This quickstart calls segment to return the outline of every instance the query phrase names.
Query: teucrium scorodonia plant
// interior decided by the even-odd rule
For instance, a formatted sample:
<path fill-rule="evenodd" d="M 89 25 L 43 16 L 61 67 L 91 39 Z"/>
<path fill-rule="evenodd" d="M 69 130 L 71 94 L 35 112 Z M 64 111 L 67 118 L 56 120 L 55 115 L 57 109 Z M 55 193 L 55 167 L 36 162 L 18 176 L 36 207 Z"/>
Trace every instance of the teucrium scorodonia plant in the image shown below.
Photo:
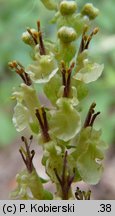
<path fill-rule="evenodd" d="M 55 195 L 44 189 L 46 180 L 42 179 L 36 171 L 32 162 L 35 152 L 30 150 L 30 145 L 25 137 L 21 137 L 25 145 L 25 150 L 22 146 L 19 151 L 26 166 L 26 169 L 19 173 L 16 178 L 18 185 L 15 191 L 11 192 L 14 199 L 68 199 L 90 199 L 90 191 L 86 192 L 81 192 L 78 187 L 74 195 L 72 188 L 72 182 L 84 181 L 89 184 L 97 184 L 100 180 L 103 169 L 102 162 L 107 145 L 101 139 L 101 130 L 94 129 L 94 122 L 99 112 L 95 113 L 95 103 L 89 106 L 89 110 L 85 120 L 81 123 L 81 112 L 79 108 L 81 105 L 81 101 L 88 95 L 87 85 L 100 77 L 103 70 L 103 64 L 94 63 L 89 56 L 89 46 L 93 36 L 98 33 L 98 27 L 92 29 L 92 22 L 98 14 L 98 9 L 91 4 L 85 4 L 80 13 L 78 11 L 78 6 L 76 1 L 68 1 L 40 0 L 48 10 L 55 10 L 55 15 L 52 20 L 52 23 L 56 23 L 57 29 L 56 42 L 47 41 L 43 36 L 40 25 L 40 21 L 37 22 L 37 29 L 28 28 L 22 35 L 22 40 L 32 48 L 32 60 L 29 66 L 25 68 L 17 61 L 9 62 L 10 68 L 16 71 L 22 79 L 23 83 L 21 83 L 19 88 L 13 93 L 13 97 L 17 102 L 14 109 L 13 122 L 18 132 L 28 128 L 31 135 L 30 142 L 32 141 L 32 137 L 36 136 L 39 145 L 41 145 L 43 150 L 42 163 L 49 178 L 48 181 L 54 182 L 55 188 Z M 40 102 L 36 88 L 39 84 L 42 88 L 47 101 L 45 106 Z M 47 105 L 50 101 L 50 106 Z"/>

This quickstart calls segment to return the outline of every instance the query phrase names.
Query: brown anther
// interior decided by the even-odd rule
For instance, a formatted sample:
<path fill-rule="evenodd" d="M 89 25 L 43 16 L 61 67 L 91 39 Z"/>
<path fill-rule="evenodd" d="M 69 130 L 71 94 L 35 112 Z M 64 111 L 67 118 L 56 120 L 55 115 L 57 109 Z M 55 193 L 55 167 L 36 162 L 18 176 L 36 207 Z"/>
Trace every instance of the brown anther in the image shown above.
<path fill-rule="evenodd" d="M 15 71 L 22 79 L 26 85 L 30 86 L 32 83 L 32 82 L 29 76 L 25 71 L 24 67 L 23 67 L 21 63 L 20 65 L 20 63 L 16 61 L 11 61 L 13 62 L 9 62 L 9 67 L 14 70 L 15 70 Z"/>
<path fill-rule="evenodd" d="M 16 61 L 11 61 L 13 62 L 9 62 L 8 65 L 11 69 L 14 69 L 16 66 Z"/>
<path fill-rule="evenodd" d="M 89 44 L 93 36 L 97 34 L 99 30 L 97 27 L 95 28 L 94 29 L 88 37 L 86 42 L 85 47 L 84 49 L 88 49 Z"/>
<path fill-rule="evenodd" d="M 72 62 L 69 69 L 70 71 L 71 73 L 75 65 L 75 62 Z"/>
<path fill-rule="evenodd" d="M 91 126 L 92 127 L 94 122 L 96 118 L 100 113 L 101 112 L 98 112 L 93 115 L 89 126 Z"/>
<path fill-rule="evenodd" d="M 29 139 L 32 140 L 33 140 L 33 135 L 31 135 Z"/>
<path fill-rule="evenodd" d="M 83 30 L 82 37 L 79 49 L 78 54 L 78 55 L 83 52 L 85 44 L 86 40 L 87 42 L 87 37 L 86 33 L 88 29 L 88 26 L 86 25 Z"/>
<path fill-rule="evenodd" d="M 21 138 L 24 143 L 25 141 L 25 137 L 23 135 Z"/>
<path fill-rule="evenodd" d="M 86 191 L 88 192 L 82 191 L 80 190 L 78 186 L 76 189 L 75 196 L 77 200 L 90 200 L 91 192 L 91 190 Z"/>
<path fill-rule="evenodd" d="M 99 28 L 97 27 L 95 28 L 94 29 L 92 33 L 94 34 L 92 35 L 94 35 L 98 33 L 99 32 Z"/>
<path fill-rule="evenodd" d="M 99 30 L 97 27 L 95 28 L 94 29 L 89 36 L 87 35 L 86 34 L 86 33 L 88 29 L 87 27 L 85 28 L 84 28 L 81 41 L 80 46 L 78 53 L 78 55 L 86 49 L 88 49 L 90 42 L 93 36 L 96 35 Z"/>
<path fill-rule="evenodd" d="M 82 192 L 79 188 L 78 186 L 75 193 L 75 196 L 78 201 L 79 200 L 83 200 L 83 196 Z"/>

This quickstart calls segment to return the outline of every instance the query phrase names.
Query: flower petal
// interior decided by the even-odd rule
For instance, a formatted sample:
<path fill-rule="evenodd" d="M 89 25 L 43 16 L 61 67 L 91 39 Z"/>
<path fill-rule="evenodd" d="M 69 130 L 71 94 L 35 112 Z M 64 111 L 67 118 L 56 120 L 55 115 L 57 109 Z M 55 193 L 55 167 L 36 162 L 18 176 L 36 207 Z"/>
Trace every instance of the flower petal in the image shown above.
<path fill-rule="evenodd" d="M 96 63 L 92 64 L 89 63 L 84 66 L 86 67 L 84 67 L 77 72 L 77 74 L 75 74 L 73 78 L 77 80 L 83 81 L 85 83 L 89 83 L 98 79 L 101 75 L 104 68 L 104 67 L 103 63 L 102 65 L 100 65 Z"/>
<path fill-rule="evenodd" d="M 84 181 L 87 183 L 92 184 L 97 184 L 99 181 L 101 177 L 103 171 L 103 167 L 101 163 L 99 164 L 96 160 L 97 157 L 98 159 L 98 155 L 96 155 L 96 152 L 94 148 L 92 147 L 94 146 L 89 146 L 88 150 L 81 155 L 77 161 L 77 166 L 79 173 L 83 180 Z"/>
<path fill-rule="evenodd" d="M 104 156 L 105 148 L 106 150 L 107 146 L 101 139 L 101 130 L 96 130 L 91 127 L 86 127 L 81 130 L 79 135 L 79 139 L 76 140 L 76 145 L 73 146 L 76 146 L 76 150 L 72 152 L 72 156 L 76 159 L 76 163 L 78 171 L 83 181 L 90 184 L 97 184 L 99 181 L 100 180 L 103 169 L 103 167 L 101 161 L 103 160 Z"/>
<path fill-rule="evenodd" d="M 29 112 L 27 108 L 20 103 L 17 103 L 17 104 L 14 109 L 14 111 L 13 120 L 12 118 L 15 128 L 16 126 L 16 130 L 20 132 L 21 131 L 25 129 L 28 125 L 29 119 Z"/>
<path fill-rule="evenodd" d="M 68 102 L 71 102 L 67 100 L 62 98 L 57 101 L 57 106 L 58 104 L 59 109 L 58 109 L 52 113 L 52 117 L 49 123 L 51 129 L 50 130 L 51 133 L 59 139 L 66 141 L 70 140 L 71 139 L 79 132 L 81 125 L 80 115 L 79 114 L 77 110 L 73 108 L 73 106 Z"/>
<path fill-rule="evenodd" d="M 58 70 L 54 56 L 51 52 L 49 55 L 43 55 L 41 57 L 38 53 L 36 56 L 36 61 L 33 62 L 33 64 L 31 64 L 28 68 L 26 72 L 30 75 L 30 78 L 34 81 L 32 82 L 39 83 L 45 83 L 49 81 L 57 72 Z"/>

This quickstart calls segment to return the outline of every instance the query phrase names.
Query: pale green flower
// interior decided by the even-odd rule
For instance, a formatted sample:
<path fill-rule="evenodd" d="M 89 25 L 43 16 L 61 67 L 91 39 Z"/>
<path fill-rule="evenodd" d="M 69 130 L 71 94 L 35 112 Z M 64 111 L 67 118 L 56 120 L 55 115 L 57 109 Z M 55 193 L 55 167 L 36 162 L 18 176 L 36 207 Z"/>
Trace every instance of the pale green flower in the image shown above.
<path fill-rule="evenodd" d="M 26 32 L 23 32 L 22 37 L 23 42 L 33 47 L 35 47 L 36 44 L 35 43 L 32 37 L 28 31 L 24 31 Z M 32 34 L 38 35 L 37 34 L 39 33 L 34 29 L 33 28 L 29 30 L 33 33 Z"/>
<path fill-rule="evenodd" d="M 50 53 L 46 55 L 40 55 L 38 52 L 35 56 L 35 61 L 28 67 L 26 71 L 30 76 L 31 80 L 36 83 L 45 83 L 49 81 L 57 72 L 58 70 L 54 56 L 52 53 Z"/>
<path fill-rule="evenodd" d="M 28 125 L 30 112 L 29 111 L 25 106 L 18 102 L 14 109 L 13 121 L 14 125 L 15 126 L 17 131 L 19 132 L 25 129 Z"/>
<path fill-rule="evenodd" d="M 17 131 L 21 131 L 28 127 L 30 127 L 33 132 L 38 133 L 38 123 L 35 114 L 35 109 L 39 107 L 39 104 L 38 97 L 37 97 L 35 89 L 31 86 L 28 86 L 24 84 L 21 84 L 19 92 L 14 92 L 13 94 L 13 98 L 17 99 L 17 104 L 14 109 L 13 122 L 17 130 Z"/>
<path fill-rule="evenodd" d="M 66 98 L 61 98 L 57 100 L 57 104 L 58 108 L 51 113 L 51 118 L 49 122 L 50 129 L 49 132 L 59 139 L 66 141 L 70 140 L 71 139 L 78 133 L 81 127 L 81 124 L 80 115 L 76 109 L 71 105 L 70 100 L 69 100 Z"/>
<path fill-rule="evenodd" d="M 49 177 L 50 175 L 51 180 L 54 182 L 58 183 L 58 180 L 55 174 L 54 170 L 55 168 L 61 177 L 61 175 L 63 167 L 64 153 L 65 155 L 64 151 L 65 147 L 64 149 L 59 146 L 58 143 L 57 144 L 55 140 L 44 144 L 44 154 L 42 160 L 42 164 L 45 165 L 47 174 L 48 174 Z M 68 155 L 67 159 L 68 161 L 68 171 L 69 169 L 71 176 L 73 173 L 73 168 L 77 167 L 76 166 L 76 165 L 75 161 L 71 155 Z"/>
<path fill-rule="evenodd" d="M 73 106 L 79 105 L 78 104 L 79 102 L 77 98 L 77 90 L 73 85 L 70 89 L 70 96 L 69 97 L 64 99 L 64 97 L 63 100 L 68 100 L 69 103 Z M 61 98 L 63 97 L 64 87 L 65 88 L 64 86 L 61 86 L 58 92 L 58 97 Z"/>
<path fill-rule="evenodd" d="M 83 128 L 79 135 L 79 136 L 75 145 L 76 145 L 76 149 L 73 153 L 73 157 L 77 158 L 76 159 L 76 163 L 78 171 L 83 181 L 88 183 L 91 184 L 97 184 L 99 181 L 101 177 L 103 170 L 102 160 L 104 159 L 104 153 L 107 147 L 107 146 L 101 138 L 101 130 L 96 131 L 96 130 L 91 127 L 85 127 L 87 128 Z"/>
<path fill-rule="evenodd" d="M 84 63 L 84 67 L 74 75 L 74 79 L 79 80 L 85 83 L 89 83 L 98 79 L 101 75 L 104 68 L 104 67 L 103 63 L 102 65 L 95 63 L 88 63 L 88 61 L 85 61 Z"/>
<path fill-rule="evenodd" d="M 46 200 L 44 199 L 51 200 L 53 198 L 52 194 L 48 191 L 43 188 L 43 186 L 41 178 L 40 178 L 34 168 L 30 174 L 26 169 L 22 171 L 16 176 L 17 186 L 17 188 L 11 193 L 11 197 L 15 199 L 28 200 L 36 199 L 41 200 Z"/>
<path fill-rule="evenodd" d="M 84 50 L 83 52 L 78 55 L 77 60 L 75 71 L 75 73 L 73 77 L 75 79 L 81 81 L 85 83 L 89 83 L 93 81 L 96 81 L 101 75 L 104 68 L 104 67 L 103 63 L 102 65 L 95 63 L 91 62 L 89 59 L 88 54 L 88 50 Z"/>

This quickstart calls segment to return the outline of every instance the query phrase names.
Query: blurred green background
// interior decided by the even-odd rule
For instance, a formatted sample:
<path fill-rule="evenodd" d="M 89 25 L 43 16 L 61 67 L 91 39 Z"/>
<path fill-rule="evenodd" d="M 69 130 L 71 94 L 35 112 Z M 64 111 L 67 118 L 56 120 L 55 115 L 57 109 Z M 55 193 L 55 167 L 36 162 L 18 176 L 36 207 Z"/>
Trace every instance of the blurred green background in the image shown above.
<path fill-rule="evenodd" d="M 54 31 L 54 26 L 48 24 L 52 17 L 53 13 L 46 10 L 39 0 L 30 0 L 26 1 L 20 0 L 0 0 L 0 149 L 10 144 L 15 140 L 18 135 L 12 123 L 12 118 L 14 103 L 11 99 L 12 88 L 20 83 L 20 78 L 14 73 L 9 70 L 7 65 L 9 61 L 14 60 L 19 60 L 26 67 L 30 60 L 30 48 L 24 44 L 21 40 L 21 35 L 27 27 L 36 27 L 36 22 L 39 18 L 41 21 L 42 29 L 44 37 L 47 38 L 55 39 Z M 98 81 L 89 85 L 89 96 L 85 100 L 84 105 L 84 109 L 86 113 L 89 106 L 92 101 L 96 101 L 97 105 L 97 111 L 101 111 L 101 115 L 98 119 L 96 125 L 97 127 L 102 128 L 103 132 L 103 137 L 105 141 L 109 144 L 115 143 L 115 26 L 114 22 L 115 18 L 115 0 L 90 0 L 94 5 L 99 8 L 100 14 L 94 22 L 94 26 L 99 26 L 100 31 L 92 41 L 90 49 L 91 55 L 94 59 L 96 61 L 100 63 L 104 63 L 105 67 L 102 77 Z M 86 0 L 78 0 L 79 9 L 82 8 L 83 4 L 87 2 Z"/>

